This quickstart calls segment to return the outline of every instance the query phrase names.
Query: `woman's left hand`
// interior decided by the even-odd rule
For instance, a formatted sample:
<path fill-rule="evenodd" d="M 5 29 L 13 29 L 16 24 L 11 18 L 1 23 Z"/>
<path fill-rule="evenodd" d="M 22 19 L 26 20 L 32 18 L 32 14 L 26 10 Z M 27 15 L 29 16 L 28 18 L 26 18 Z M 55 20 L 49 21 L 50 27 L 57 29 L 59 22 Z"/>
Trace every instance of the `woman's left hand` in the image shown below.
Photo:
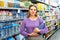
<path fill-rule="evenodd" d="M 40 32 L 40 29 L 36 28 L 35 27 L 33 32 L 37 33 Z"/>

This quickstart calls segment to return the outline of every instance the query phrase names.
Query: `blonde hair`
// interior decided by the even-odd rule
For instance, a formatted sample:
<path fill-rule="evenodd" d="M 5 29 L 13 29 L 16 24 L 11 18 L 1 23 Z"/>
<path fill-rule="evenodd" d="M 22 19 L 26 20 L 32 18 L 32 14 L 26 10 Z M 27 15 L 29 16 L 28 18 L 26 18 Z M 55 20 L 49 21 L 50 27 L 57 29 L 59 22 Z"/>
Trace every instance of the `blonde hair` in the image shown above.
<path fill-rule="evenodd" d="M 36 8 L 36 12 L 35 16 L 36 18 L 38 16 L 37 11 L 37 7 L 34 5 L 30 5 L 29 8 L 27 15 L 28 19 L 30 16 L 30 15 L 29 11 L 32 6 L 34 6 Z"/>

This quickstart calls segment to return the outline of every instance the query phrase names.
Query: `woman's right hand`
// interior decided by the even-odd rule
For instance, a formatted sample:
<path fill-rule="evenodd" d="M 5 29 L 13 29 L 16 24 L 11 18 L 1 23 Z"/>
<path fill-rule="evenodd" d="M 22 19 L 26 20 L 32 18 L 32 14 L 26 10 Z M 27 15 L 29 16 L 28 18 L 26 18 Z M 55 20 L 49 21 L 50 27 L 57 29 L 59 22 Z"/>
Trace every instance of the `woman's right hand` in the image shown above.
<path fill-rule="evenodd" d="M 29 35 L 27 36 L 34 37 L 38 36 L 38 34 L 33 32 L 31 34 L 27 34 Z"/>

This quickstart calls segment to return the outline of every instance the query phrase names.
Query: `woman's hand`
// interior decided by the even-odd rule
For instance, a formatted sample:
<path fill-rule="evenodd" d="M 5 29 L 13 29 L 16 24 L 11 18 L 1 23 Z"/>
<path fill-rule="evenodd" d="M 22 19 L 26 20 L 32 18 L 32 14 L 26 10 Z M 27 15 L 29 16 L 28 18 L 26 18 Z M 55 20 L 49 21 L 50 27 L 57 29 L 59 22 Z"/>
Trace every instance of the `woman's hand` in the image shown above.
<path fill-rule="evenodd" d="M 36 28 L 35 27 L 33 32 L 37 33 L 40 32 L 40 29 Z"/>
<path fill-rule="evenodd" d="M 38 34 L 34 32 L 30 33 L 32 34 L 28 34 L 28 36 L 33 37 L 39 36 L 38 35 Z"/>
<path fill-rule="evenodd" d="M 41 31 L 37 28 L 35 28 L 33 32 L 27 35 L 33 37 L 40 35 L 37 33 Z"/>

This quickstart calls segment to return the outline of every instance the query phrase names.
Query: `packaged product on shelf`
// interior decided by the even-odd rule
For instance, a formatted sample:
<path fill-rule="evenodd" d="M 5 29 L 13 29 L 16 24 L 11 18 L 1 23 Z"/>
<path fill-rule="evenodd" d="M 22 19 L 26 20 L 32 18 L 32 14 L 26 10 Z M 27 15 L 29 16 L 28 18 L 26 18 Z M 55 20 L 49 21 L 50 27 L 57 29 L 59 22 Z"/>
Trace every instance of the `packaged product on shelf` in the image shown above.
<path fill-rule="evenodd" d="M 15 40 L 14 37 L 10 37 L 5 40 Z"/>
<path fill-rule="evenodd" d="M 13 23 L 12 24 L 12 25 L 14 29 L 12 30 L 14 30 L 14 34 L 17 34 L 19 30 L 19 28 L 17 31 L 18 25 L 19 24 Z"/>
<path fill-rule="evenodd" d="M 13 27 L 11 25 L 10 23 L 8 27 L 10 27 L 6 30 L 9 30 L 9 36 L 13 35 L 13 28 L 12 30 Z"/>
<path fill-rule="evenodd" d="M 4 26 L 8 29 L 6 29 L 6 34 L 4 34 L 8 36 L 7 37 L 11 34 L 10 33 L 9 26 Z M 5 36 L 5 37 L 6 37 L 6 36 Z"/>
<path fill-rule="evenodd" d="M 55 18 L 55 16 L 52 16 L 52 20 L 56 19 Z"/>
<path fill-rule="evenodd" d="M 20 6 L 20 4 L 14 3 L 14 7 L 13 5 L 14 8 L 19 8 Z"/>
<path fill-rule="evenodd" d="M 51 23 L 50 22 L 46 22 L 46 25 L 48 28 Z"/>
<path fill-rule="evenodd" d="M 47 5 L 44 5 L 44 10 L 47 10 Z"/>
<path fill-rule="evenodd" d="M 24 12 L 24 18 L 28 17 L 27 16 L 27 12 Z"/>
<path fill-rule="evenodd" d="M 6 11 L 6 20 L 9 20 L 10 15 L 9 11 Z"/>
<path fill-rule="evenodd" d="M 14 7 L 14 3 L 8 3 L 8 7 Z"/>
<path fill-rule="evenodd" d="M 0 1 L 0 7 L 4 7 L 4 2 L 2 1 Z"/>
<path fill-rule="evenodd" d="M 43 4 L 41 3 L 37 3 L 37 9 L 40 10 L 44 10 Z"/>
<path fill-rule="evenodd" d="M 48 31 L 50 31 L 51 27 L 49 25 L 48 27 Z"/>
<path fill-rule="evenodd" d="M 19 14 L 16 14 L 16 18 L 19 18 Z"/>
<path fill-rule="evenodd" d="M 2 20 L 6 20 L 6 12 L 4 11 L 2 11 Z"/>
<path fill-rule="evenodd" d="M 50 10 L 50 6 L 48 4 L 47 9 L 48 10 Z"/>
<path fill-rule="evenodd" d="M 47 18 L 46 16 L 46 21 L 50 21 L 51 20 L 49 15 Z"/>
<path fill-rule="evenodd" d="M 0 11 L 0 20 L 2 20 L 2 11 Z"/>
<path fill-rule="evenodd" d="M 24 7 L 24 3 L 22 2 L 20 2 L 20 7 Z"/>
<path fill-rule="evenodd" d="M 39 16 L 43 16 L 43 15 L 42 11 L 39 11 L 38 14 Z"/>
<path fill-rule="evenodd" d="M 24 17 L 24 12 L 20 11 L 20 18 L 23 19 Z"/>
<path fill-rule="evenodd" d="M 1 22 L 0 25 L 0 39 L 2 39 L 4 35 L 3 34 L 3 27 L 2 29 L 3 24 Z"/>
<path fill-rule="evenodd" d="M 46 12 L 45 15 L 48 16 L 49 16 L 49 13 Z"/>
<path fill-rule="evenodd" d="M 27 7 L 32 4 L 30 1 L 25 1 L 23 2 L 25 6 L 26 7 Z"/>
<path fill-rule="evenodd" d="M 11 11 L 12 15 L 12 18 L 15 19 L 16 17 L 17 11 Z"/>
<path fill-rule="evenodd" d="M 8 11 L 8 13 L 6 10 L 6 16 L 7 20 L 11 20 L 12 18 L 12 13 Z"/>

